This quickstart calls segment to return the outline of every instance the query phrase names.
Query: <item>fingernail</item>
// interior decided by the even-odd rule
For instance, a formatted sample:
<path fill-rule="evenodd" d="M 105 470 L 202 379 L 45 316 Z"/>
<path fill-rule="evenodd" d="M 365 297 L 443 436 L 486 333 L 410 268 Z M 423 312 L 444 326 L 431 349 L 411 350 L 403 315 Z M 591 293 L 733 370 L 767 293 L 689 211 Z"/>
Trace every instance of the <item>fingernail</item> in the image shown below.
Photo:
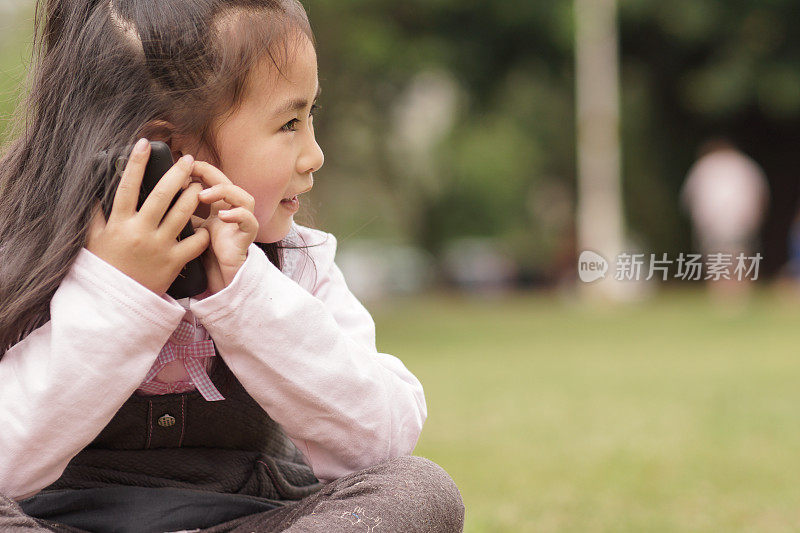
<path fill-rule="evenodd" d="M 194 160 L 194 158 L 189 154 L 187 154 L 181 157 L 181 161 L 187 166 L 191 166 Z"/>
<path fill-rule="evenodd" d="M 137 141 L 137 142 L 134 147 L 133 152 L 137 153 L 141 153 L 145 151 L 148 141 L 146 138 L 142 138 Z"/>

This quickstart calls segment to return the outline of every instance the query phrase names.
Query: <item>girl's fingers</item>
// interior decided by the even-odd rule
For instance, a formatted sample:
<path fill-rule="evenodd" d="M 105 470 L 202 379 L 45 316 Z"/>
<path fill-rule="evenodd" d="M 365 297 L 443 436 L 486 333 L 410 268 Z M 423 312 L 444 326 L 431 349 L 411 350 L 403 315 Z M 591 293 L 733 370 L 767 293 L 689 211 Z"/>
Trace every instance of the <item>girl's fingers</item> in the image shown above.
<path fill-rule="evenodd" d="M 213 203 L 221 200 L 232 206 L 238 206 L 243 207 L 252 212 L 255 207 L 255 199 L 243 189 L 231 183 L 223 183 L 211 187 L 202 191 L 199 196 L 200 201 L 207 203 Z"/>
<path fill-rule="evenodd" d="M 192 216 L 199 202 L 197 196 L 202 189 L 202 185 L 198 183 L 192 183 L 182 192 L 176 203 L 172 206 L 159 226 L 158 231 L 166 232 L 171 238 L 177 238 Z"/>
<path fill-rule="evenodd" d="M 154 226 L 159 226 L 161 221 L 167 211 L 172 200 L 181 189 L 186 179 L 192 171 L 194 161 L 191 155 L 184 155 L 162 176 L 147 197 L 139 210 L 139 214 L 144 217 Z"/>
<path fill-rule="evenodd" d="M 184 264 L 193 259 L 201 255 L 209 246 L 211 241 L 210 234 L 207 228 L 196 228 L 193 235 L 178 242 L 174 249 L 174 253 L 178 256 L 180 261 Z"/>
<path fill-rule="evenodd" d="M 149 159 L 150 153 L 150 143 L 146 139 L 137 142 L 127 162 L 115 194 L 112 206 L 112 210 L 109 218 L 116 218 L 121 215 L 127 217 L 133 216 L 136 211 L 144 170 Z"/>
<path fill-rule="evenodd" d="M 206 219 L 204 219 L 201 217 L 194 215 L 192 215 L 190 220 L 192 224 L 193 228 L 197 228 L 203 225 Z"/>
<path fill-rule="evenodd" d="M 257 233 L 259 226 L 258 222 L 252 212 L 242 207 L 237 207 L 232 209 L 220 211 L 217 216 L 224 222 L 237 223 L 241 231 L 245 233 L 254 235 Z"/>
<path fill-rule="evenodd" d="M 192 176 L 199 177 L 210 187 L 216 185 L 226 183 L 232 183 L 223 172 L 213 165 L 204 161 L 196 161 L 192 172 Z"/>

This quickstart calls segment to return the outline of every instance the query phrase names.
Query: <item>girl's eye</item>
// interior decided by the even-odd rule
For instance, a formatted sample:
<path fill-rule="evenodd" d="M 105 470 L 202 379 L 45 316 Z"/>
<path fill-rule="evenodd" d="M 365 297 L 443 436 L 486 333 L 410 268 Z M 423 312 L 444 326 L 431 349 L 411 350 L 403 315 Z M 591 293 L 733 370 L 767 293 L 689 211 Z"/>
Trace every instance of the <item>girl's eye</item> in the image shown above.
<path fill-rule="evenodd" d="M 295 127 L 298 122 L 299 124 L 299 119 L 293 119 L 287 123 L 280 129 L 287 132 L 291 131 L 296 131 Z M 318 110 L 322 107 L 316 104 L 313 104 L 310 110 L 309 116 L 315 115 Z"/>

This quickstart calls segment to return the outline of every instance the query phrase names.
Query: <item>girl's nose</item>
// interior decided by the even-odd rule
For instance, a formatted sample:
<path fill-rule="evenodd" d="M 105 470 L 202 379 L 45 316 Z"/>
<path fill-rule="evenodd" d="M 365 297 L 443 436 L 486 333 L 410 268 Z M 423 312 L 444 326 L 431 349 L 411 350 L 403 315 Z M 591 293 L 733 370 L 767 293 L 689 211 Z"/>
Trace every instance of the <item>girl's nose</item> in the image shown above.
<path fill-rule="evenodd" d="M 298 159 L 298 172 L 301 174 L 318 171 L 324 165 L 324 153 L 313 135 L 309 136 L 309 141 L 300 157 Z"/>

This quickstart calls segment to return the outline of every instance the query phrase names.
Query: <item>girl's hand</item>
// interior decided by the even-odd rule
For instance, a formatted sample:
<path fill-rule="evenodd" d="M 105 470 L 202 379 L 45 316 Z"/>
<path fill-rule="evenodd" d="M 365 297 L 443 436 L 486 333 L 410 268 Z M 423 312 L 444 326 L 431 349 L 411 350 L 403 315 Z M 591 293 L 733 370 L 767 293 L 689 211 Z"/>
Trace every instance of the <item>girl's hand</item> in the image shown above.
<path fill-rule="evenodd" d="M 210 238 L 208 230 L 200 228 L 191 236 L 178 242 L 177 238 L 199 204 L 198 195 L 202 188 L 201 184 L 190 184 L 182 193 L 172 208 L 167 211 L 172 199 L 190 175 L 193 167 L 192 156 L 184 156 L 164 174 L 137 212 L 137 206 L 144 170 L 150 155 L 149 141 L 136 145 L 126 165 L 113 201 L 111 213 L 107 222 L 98 201 L 95 207 L 89 230 L 87 249 L 97 256 L 157 294 L 165 293 L 186 263 L 200 255 L 209 246 Z"/>
<path fill-rule="evenodd" d="M 247 251 L 257 234 L 259 225 L 254 213 L 255 199 L 243 189 L 233 184 L 218 168 L 204 161 L 195 161 L 192 176 L 200 177 L 210 187 L 202 191 L 199 196 L 200 201 L 210 205 L 210 215 L 205 219 L 192 215 L 192 223 L 195 228 L 205 228 L 210 234 L 211 245 L 202 256 L 208 280 L 208 289 L 213 294 L 228 286 L 247 257 Z"/>

